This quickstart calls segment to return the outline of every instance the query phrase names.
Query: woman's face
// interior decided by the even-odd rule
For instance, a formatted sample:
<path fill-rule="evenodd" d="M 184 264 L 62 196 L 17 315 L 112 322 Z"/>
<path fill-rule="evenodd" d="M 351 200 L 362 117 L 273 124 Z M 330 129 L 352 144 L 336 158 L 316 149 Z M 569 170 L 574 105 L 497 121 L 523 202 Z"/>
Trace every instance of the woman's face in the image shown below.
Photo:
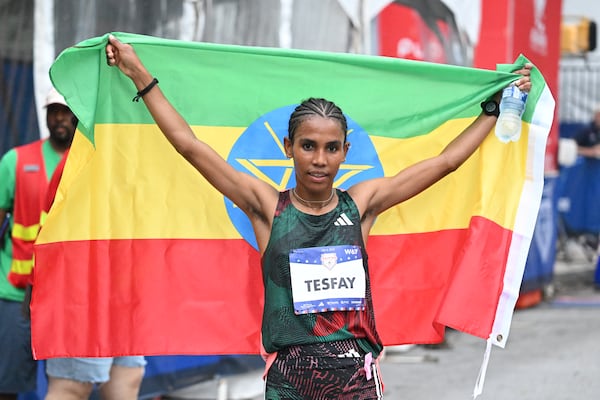
<path fill-rule="evenodd" d="M 333 181 L 339 169 L 340 165 L 345 159 L 350 143 L 344 143 L 345 135 L 338 121 L 334 119 L 314 116 L 303 121 L 296 129 L 293 143 L 286 137 L 285 142 L 286 155 L 294 159 L 297 188 L 304 194 L 311 194 L 317 198 L 320 193 L 329 194 L 333 185 Z"/>

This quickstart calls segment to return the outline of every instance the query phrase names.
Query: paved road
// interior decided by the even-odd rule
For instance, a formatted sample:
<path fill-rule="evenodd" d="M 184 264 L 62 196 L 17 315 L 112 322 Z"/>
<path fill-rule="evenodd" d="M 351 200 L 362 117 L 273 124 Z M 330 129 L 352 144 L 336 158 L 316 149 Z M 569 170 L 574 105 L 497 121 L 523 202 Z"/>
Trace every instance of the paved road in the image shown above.
<path fill-rule="evenodd" d="M 477 399 L 486 400 L 545 400 L 600 399 L 600 292 L 595 290 L 593 284 L 593 264 L 584 262 L 561 264 L 556 266 L 554 284 L 554 294 L 538 305 L 515 312 L 509 338 L 505 349 L 493 347 L 482 395 Z M 418 345 L 405 352 L 389 351 L 381 365 L 383 378 L 386 386 L 385 400 L 407 399 L 416 400 L 471 400 L 475 382 L 480 368 L 485 348 L 485 341 L 459 332 L 451 331 L 448 336 L 451 349 L 427 349 Z"/>

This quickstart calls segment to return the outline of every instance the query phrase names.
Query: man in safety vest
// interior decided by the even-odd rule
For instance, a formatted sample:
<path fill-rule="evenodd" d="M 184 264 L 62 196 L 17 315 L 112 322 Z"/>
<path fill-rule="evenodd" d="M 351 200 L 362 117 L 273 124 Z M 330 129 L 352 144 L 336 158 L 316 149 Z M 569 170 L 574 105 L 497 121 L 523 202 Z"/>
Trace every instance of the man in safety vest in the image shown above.
<path fill-rule="evenodd" d="M 17 399 L 18 393 L 36 390 L 36 365 L 31 352 L 29 320 L 22 314 L 22 303 L 33 266 L 33 245 L 39 230 L 40 214 L 46 198 L 46 192 L 50 178 L 66 150 L 70 147 L 78 121 L 63 98 L 56 90 L 52 88 L 45 101 L 47 127 L 49 131 L 49 137 L 32 143 L 16 147 L 8 151 L 0 160 L 0 224 L 6 228 L 0 232 L 0 400 Z"/>

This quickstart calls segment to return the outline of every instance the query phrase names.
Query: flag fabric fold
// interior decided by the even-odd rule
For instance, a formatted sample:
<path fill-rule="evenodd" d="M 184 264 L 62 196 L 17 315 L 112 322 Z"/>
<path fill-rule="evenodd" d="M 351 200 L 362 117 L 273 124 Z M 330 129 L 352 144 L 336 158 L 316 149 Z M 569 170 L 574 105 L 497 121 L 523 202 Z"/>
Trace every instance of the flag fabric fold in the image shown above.
<path fill-rule="evenodd" d="M 249 222 L 236 206 L 210 186 L 165 140 L 143 104 L 131 101 L 137 89 L 118 69 L 107 67 L 104 53 L 107 36 L 90 39 L 64 51 L 51 67 L 51 79 L 80 120 L 54 203 L 35 245 L 35 277 L 32 304 L 32 345 L 36 359 L 55 357 L 184 354 L 259 354 L 263 293 L 260 261 Z M 337 103 L 348 117 L 351 148 L 334 184 L 343 189 L 364 179 L 395 174 L 406 166 L 438 152 L 480 114 L 480 103 L 519 77 L 512 72 L 527 60 L 523 57 L 494 71 L 370 56 L 185 42 L 124 33 L 113 34 L 123 42 L 131 43 L 168 98 L 197 134 L 236 168 L 257 176 L 280 190 L 294 186 L 293 165 L 281 150 L 289 116 L 296 104 L 309 97 L 324 97 Z M 555 103 L 539 71 L 534 67 L 520 141 L 504 145 L 492 133 L 462 167 L 420 195 L 380 215 L 367 242 L 377 325 L 385 344 L 432 343 L 442 340 L 445 325 L 505 346 L 542 194 L 545 146 Z"/>

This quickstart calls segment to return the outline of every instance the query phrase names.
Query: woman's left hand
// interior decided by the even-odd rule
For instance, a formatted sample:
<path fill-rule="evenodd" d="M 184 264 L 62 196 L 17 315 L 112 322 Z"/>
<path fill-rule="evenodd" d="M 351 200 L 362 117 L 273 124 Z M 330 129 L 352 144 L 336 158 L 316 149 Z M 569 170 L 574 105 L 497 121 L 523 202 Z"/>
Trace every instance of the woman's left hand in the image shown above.
<path fill-rule="evenodd" d="M 529 92 L 531 88 L 531 81 L 530 77 L 533 66 L 531 63 L 526 63 L 522 69 L 516 71 L 514 72 L 522 75 L 522 77 L 513 83 L 514 85 L 524 92 Z"/>

